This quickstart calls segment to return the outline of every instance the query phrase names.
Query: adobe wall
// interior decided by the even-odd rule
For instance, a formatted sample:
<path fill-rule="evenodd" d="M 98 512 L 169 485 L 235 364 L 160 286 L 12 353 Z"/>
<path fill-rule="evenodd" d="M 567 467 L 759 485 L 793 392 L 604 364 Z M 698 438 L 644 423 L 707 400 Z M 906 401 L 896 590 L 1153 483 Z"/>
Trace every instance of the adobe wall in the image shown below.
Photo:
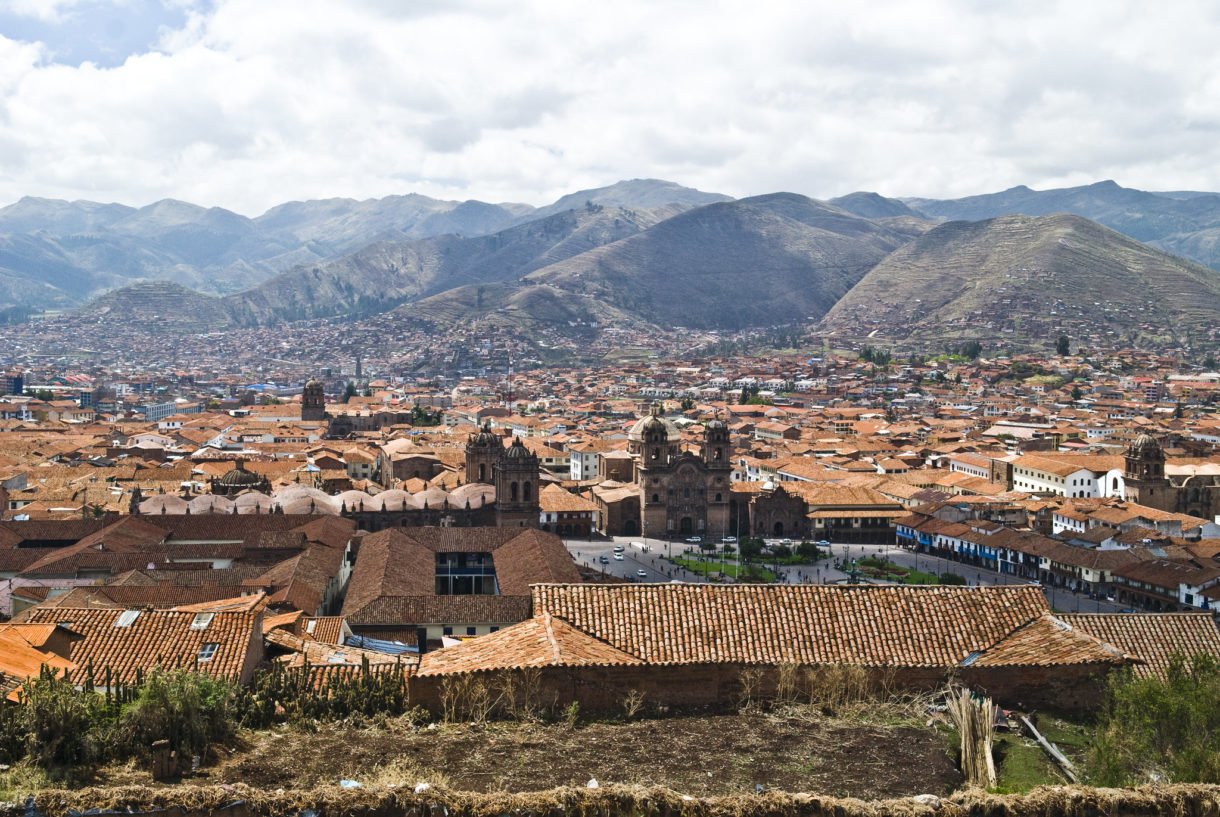
<path fill-rule="evenodd" d="M 747 700 L 769 700 L 780 696 L 805 701 L 811 697 L 810 683 L 821 683 L 819 671 L 830 673 L 833 685 L 835 668 L 758 666 L 753 668 L 735 664 L 694 664 L 690 665 L 634 665 L 607 667 L 546 667 L 539 670 L 538 689 L 534 702 L 540 706 L 562 708 L 576 701 L 585 712 L 622 712 L 629 695 L 639 693 L 648 712 L 661 707 L 684 710 L 703 709 L 734 709 Z M 965 668 L 955 675 L 958 680 L 1006 707 L 1022 706 L 1063 710 L 1091 710 L 1101 702 L 1108 665 L 1079 665 L 1075 666 L 1012 668 Z M 874 690 L 901 691 L 931 691 L 943 685 L 949 677 L 941 668 L 866 669 L 865 682 Z M 413 676 L 408 684 L 412 705 L 421 705 L 436 713 L 443 711 L 444 678 L 457 676 Z M 472 677 L 494 691 L 503 688 L 504 674 L 476 672 Z"/>

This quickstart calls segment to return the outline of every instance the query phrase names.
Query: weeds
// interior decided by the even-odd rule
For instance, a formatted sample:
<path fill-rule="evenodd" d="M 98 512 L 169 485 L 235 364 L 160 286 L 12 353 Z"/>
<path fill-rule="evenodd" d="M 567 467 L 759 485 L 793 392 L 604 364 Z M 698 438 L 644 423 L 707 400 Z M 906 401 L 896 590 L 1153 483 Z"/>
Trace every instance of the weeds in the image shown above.
<path fill-rule="evenodd" d="M 642 708 L 644 703 L 644 695 L 639 689 L 632 689 L 625 698 L 623 704 L 624 715 L 625 719 L 629 721 L 635 718 Z"/>

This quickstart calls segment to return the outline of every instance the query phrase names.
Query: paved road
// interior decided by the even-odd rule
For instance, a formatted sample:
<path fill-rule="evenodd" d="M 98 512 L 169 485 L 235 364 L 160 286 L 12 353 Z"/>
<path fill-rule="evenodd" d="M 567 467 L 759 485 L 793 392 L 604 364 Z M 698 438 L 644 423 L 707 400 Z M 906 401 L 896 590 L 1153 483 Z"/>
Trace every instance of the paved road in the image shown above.
<path fill-rule="evenodd" d="M 664 557 L 668 554 L 677 556 L 690 546 L 685 543 L 647 539 L 647 552 L 639 546 L 646 541 L 638 537 L 615 537 L 597 540 L 565 539 L 565 545 L 578 564 L 608 574 L 642 582 L 666 582 L 670 581 L 705 582 L 705 578 L 669 563 Z M 837 543 L 831 545 L 831 557 L 812 565 L 780 566 L 777 571 L 781 581 L 789 583 L 840 583 L 847 580 L 847 574 L 833 567 L 835 562 L 843 562 L 870 556 L 886 559 L 900 566 L 934 574 L 955 573 L 963 577 L 969 585 L 1025 584 L 1027 580 L 977 568 L 953 561 L 887 545 L 849 545 Z M 1120 605 L 1058 588 L 1044 587 L 1044 592 L 1052 608 L 1066 612 L 1120 612 Z M 614 558 L 615 545 L 623 546 L 621 561 Z M 602 555 L 609 561 L 601 564 Z"/>

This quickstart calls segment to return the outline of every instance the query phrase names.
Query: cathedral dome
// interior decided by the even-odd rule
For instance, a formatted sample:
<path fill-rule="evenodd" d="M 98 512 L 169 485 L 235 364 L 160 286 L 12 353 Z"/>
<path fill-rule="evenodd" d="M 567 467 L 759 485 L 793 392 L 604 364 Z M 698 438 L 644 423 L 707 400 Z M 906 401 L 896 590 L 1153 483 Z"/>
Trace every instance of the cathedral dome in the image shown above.
<path fill-rule="evenodd" d="M 660 404 L 654 403 L 650 408 L 649 414 L 637 421 L 629 431 L 629 440 L 643 442 L 646 438 L 664 435 L 666 440 L 670 442 L 679 442 L 681 438 L 681 432 L 675 424 L 662 416 Z"/>
<path fill-rule="evenodd" d="M 502 447 L 502 438 L 498 435 L 492 432 L 489 425 L 484 425 L 480 431 L 470 436 L 468 440 L 468 447 L 482 448 L 497 447 Z"/>
<path fill-rule="evenodd" d="M 264 479 L 255 473 L 245 470 L 243 460 L 237 460 L 234 468 L 226 473 L 218 480 L 218 484 L 232 493 L 245 489 L 257 489 L 264 485 Z"/>
<path fill-rule="evenodd" d="M 531 452 L 522 442 L 519 438 L 515 438 L 511 446 L 510 445 L 503 456 L 513 459 L 524 459 L 532 456 Z"/>
<path fill-rule="evenodd" d="M 1161 448 L 1156 439 L 1147 433 L 1142 433 L 1136 439 L 1130 446 L 1128 450 L 1131 455 L 1137 456 L 1157 455 L 1161 453 Z"/>

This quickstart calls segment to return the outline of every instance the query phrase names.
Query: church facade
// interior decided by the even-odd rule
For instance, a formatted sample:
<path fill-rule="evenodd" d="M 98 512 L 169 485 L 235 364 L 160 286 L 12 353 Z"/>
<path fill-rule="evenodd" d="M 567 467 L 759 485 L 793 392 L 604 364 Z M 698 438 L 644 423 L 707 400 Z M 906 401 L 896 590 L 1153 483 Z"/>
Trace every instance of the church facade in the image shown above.
<path fill-rule="evenodd" d="M 703 443 L 698 453 L 683 450 L 680 432 L 675 423 L 663 417 L 660 404 L 654 404 L 647 415 L 635 423 L 628 435 L 628 451 L 633 463 L 633 483 L 639 494 L 639 519 L 622 519 L 623 535 L 641 534 L 654 537 L 703 536 L 719 538 L 729 534 L 729 510 L 731 475 L 729 432 L 723 421 L 713 420 L 707 424 Z"/>
<path fill-rule="evenodd" d="M 1220 474 L 1214 466 L 1182 465 L 1167 464 L 1165 454 L 1157 440 L 1149 435 L 1143 433 L 1128 447 L 1124 455 L 1124 496 L 1128 501 L 1169 512 L 1184 514 L 1213 521 L 1220 513 Z"/>

